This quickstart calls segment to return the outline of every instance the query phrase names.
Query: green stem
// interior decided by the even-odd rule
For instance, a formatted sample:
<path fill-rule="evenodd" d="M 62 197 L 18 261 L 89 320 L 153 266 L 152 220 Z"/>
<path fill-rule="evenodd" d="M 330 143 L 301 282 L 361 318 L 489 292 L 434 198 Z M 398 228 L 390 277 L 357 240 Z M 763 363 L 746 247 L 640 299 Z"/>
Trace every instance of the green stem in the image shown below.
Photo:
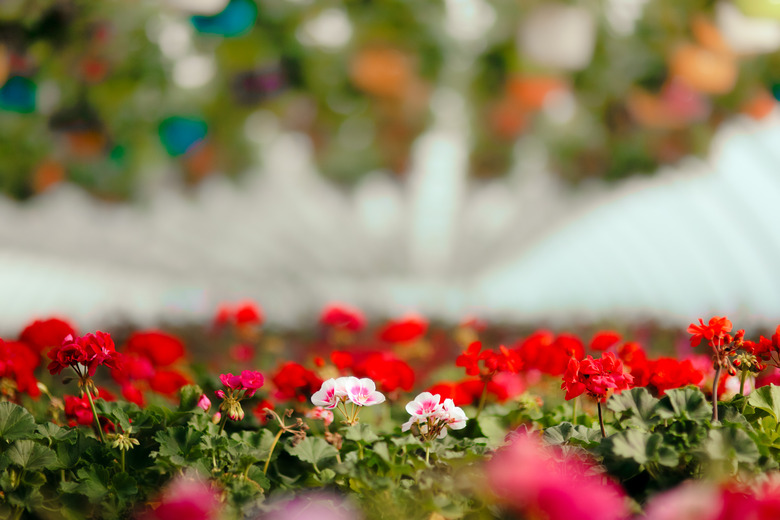
<path fill-rule="evenodd" d="M 602 410 L 600 401 L 597 402 L 598 411 L 598 415 L 601 432 L 603 437 L 605 438 L 606 436 L 605 428 L 603 418 Z"/>
<path fill-rule="evenodd" d="M 276 435 L 270 448 L 269 453 L 264 465 L 263 472 L 266 475 L 270 463 L 271 457 L 276 445 L 278 442 L 284 430 L 280 429 Z"/>
<path fill-rule="evenodd" d="M 364 450 L 362 442 L 358 442 L 359 454 L 359 460 L 363 460 L 364 458 Z"/>
<path fill-rule="evenodd" d="M 721 367 L 718 363 L 715 373 L 713 384 L 713 395 L 712 404 L 713 408 L 712 417 L 712 421 L 713 423 L 718 421 L 718 386 L 721 373 Z"/>
<path fill-rule="evenodd" d="M 572 419 L 571 423 L 577 425 L 577 412 L 579 397 L 575 397 L 573 401 Z"/>
<path fill-rule="evenodd" d="M 121 449 L 121 466 L 122 472 L 125 472 L 125 450 L 123 449 Z"/>
<path fill-rule="evenodd" d="M 425 459 L 426 465 L 429 464 L 429 460 L 430 446 L 428 445 L 426 445 L 426 449 L 425 453 L 426 457 Z"/>
<path fill-rule="evenodd" d="M 742 370 L 740 378 L 740 386 L 739 393 L 744 396 L 744 387 L 748 372 L 746 370 Z"/>
<path fill-rule="evenodd" d="M 484 384 L 483 389 L 481 394 L 477 412 L 474 419 L 478 419 L 485 404 L 487 396 L 488 380 L 486 380 Z"/>
<path fill-rule="evenodd" d="M 226 413 L 221 417 L 220 422 L 220 427 L 219 431 L 218 436 L 221 436 L 223 432 L 228 418 Z"/>
<path fill-rule="evenodd" d="M 100 426 L 99 419 L 95 405 L 89 389 L 85 386 L 84 390 L 85 390 L 93 415 L 96 428 L 101 442 L 105 443 L 104 435 Z"/>

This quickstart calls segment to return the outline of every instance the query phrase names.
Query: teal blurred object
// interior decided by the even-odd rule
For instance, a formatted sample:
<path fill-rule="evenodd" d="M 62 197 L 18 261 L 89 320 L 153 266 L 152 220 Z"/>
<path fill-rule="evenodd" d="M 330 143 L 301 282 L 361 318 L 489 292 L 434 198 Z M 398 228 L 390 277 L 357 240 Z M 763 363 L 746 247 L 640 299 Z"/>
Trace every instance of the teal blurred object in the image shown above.
<path fill-rule="evenodd" d="M 35 111 L 36 103 L 36 84 L 27 78 L 19 76 L 13 76 L 7 80 L 0 90 L 0 109 L 22 113 L 31 113 Z"/>
<path fill-rule="evenodd" d="M 201 119 L 176 116 L 165 119 L 160 125 L 159 132 L 160 139 L 168 154 L 174 157 L 183 155 L 193 147 L 199 143 L 206 137 L 208 130 L 208 126 L 206 122 Z"/>
<path fill-rule="evenodd" d="M 241 36 L 251 30 L 257 18 L 258 12 L 256 4 L 250 0 L 232 0 L 225 8 L 222 12 L 213 16 L 193 16 L 190 20 L 197 31 L 204 34 L 211 34 L 229 37 Z"/>

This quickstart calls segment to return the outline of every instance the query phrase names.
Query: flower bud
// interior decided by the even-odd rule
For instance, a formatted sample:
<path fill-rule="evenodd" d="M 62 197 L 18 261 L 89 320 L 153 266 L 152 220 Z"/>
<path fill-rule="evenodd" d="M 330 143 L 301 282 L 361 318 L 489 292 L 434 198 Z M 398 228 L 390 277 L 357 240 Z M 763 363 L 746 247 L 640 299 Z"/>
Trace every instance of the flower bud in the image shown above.
<path fill-rule="evenodd" d="M 210 409 L 211 403 L 211 402 L 205 394 L 202 394 L 197 403 L 197 406 L 204 410 L 204 411 L 208 411 Z"/>
<path fill-rule="evenodd" d="M 220 422 L 221 418 L 221 414 L 220 412 L 216 412 L 213 416 L 212 419 L 212 423 L 217 424 Z"/>

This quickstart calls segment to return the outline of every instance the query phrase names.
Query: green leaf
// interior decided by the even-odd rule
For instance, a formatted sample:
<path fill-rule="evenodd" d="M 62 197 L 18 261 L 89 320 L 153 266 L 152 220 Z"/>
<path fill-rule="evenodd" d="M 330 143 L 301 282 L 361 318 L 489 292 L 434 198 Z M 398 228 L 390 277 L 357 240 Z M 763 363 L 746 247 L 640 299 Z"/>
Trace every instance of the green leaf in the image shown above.
<path fill-rule="evenodd" d="M 612 395 L 607 402 L 607 407 L 615 413 L 620 415 L 620 424 L 624 426 L 631 426 L 642 429 L 651 430 L 653 426 L 659 422 L 656 410 L 659 400 L 651 396 L 645 387 L 640 387 Z"/>
<path fill-rule="evenodd" d="M 321 438 L 317 437 L 307 437 L 294 446 L 287 446 L 286 450 L 291 454 L 297 457 L 301 460 L 316 465 L 321 461 L 325 459 L 337 456 L 338 452 L 334 447 Z"/>
<path fill-rule="evenodd" d="M 482 433 L 488 440 L 491 447 L 497 447 L 504 444 L 507 432 L 499 417 L 493 416 L 483 416 L 476 420 Z"/>
<path fill-rule="evenodd" d="M 755 443 L 746 432 L 736 427 L 730 426 L 724 428 L 714 429 L 710 431 L 707 439 L 704 444 L 703 448 L 704 452 L 710 460 L 718 461 L 733 460 L 744 463 L 754 463 L 758 461 L 760 453 Z"/>
<path fill-rule="evenodd" d="M 131 500 L 138 492 L 137 481 L 127 473 L 123 472 L 115 475 L 112 481 L 112 485 L 120 499 L 125 500 Z"/>
<path fill-rule="evenodd" d="M 7 450 L 6 455 L 10 462 L 19 466 L 26 471 L 49 468 L 56 469 L 58 460 L 54 451 L 31 440 L 18 440 Z"/>
<path fill-rule="evenodd" d="M 772 384 L 758 388 L 749 394 L 748 403 L 755 408 L 760 409 L 772 415 L 776 421 L 780 420 L 780 387 L 779 387 Z"/>
<path fill-rule="evenodd" d="M 379 436 L 376 435 L 368 424 L 364 423 L 359 423 L 347 428 L 346 429 L 344 437 L 349 440 L 370 444 L 380 439 Z"/>
<path fill-rule="evenodd" d="M 608 441 L 611 446 L 611 452 L 616 456 L 633 460 L 639 464 L 646 464 L 649 460 L 647 449 L 648 443 L 652 435 L 648 432 L 633 429 L 617 433 L 608 438 Z"/>
<path fill-rule="evenodd" d="M 37 431 L 40 436 L 51 441 L 61 441 L 74 439 L 78 436 L 76 430 L 68 428 L 63 428 L 51 422 L 40 424 L 37 425 Z"/>
<path fill-rule="evenodd" d="M 69 492 L 73 492 L 85 495 L 94 503 L 98 503 L 110 492 L 107 487 L 109 480 L 109 474 L 106 468 L 96 464 L 88 468 L 83 468 L 78 470 L 77 475 L 79 478 L 79 482 L 75 489 L 67 488 L 63 485 L 63 491 Z"/>
<path fill-rule="evenodd" d="M 593 447 L 599 444 L 602 438 L 601 432 L 597 429 L 587 427 L 583 425 L 574 425 L 569 422 L 564 422 L 544 430 L 543 438 L 549 445 L 561 445 L 569 443 L 578 444 L 587 447 Z"/>
<path fill-rule="evenodd" d="M 707 419 L 711 417 L 712 411 L 711 404 L 707 402 L 705 396 L 698 388 L 692 387 L 668 390 L 665 395 L 659 402 L 656 408 L 657 414 L 664 419 L 678 418 L 699 421 Z"/>
<path fill-rule="evenodd" d="M 193 385 L 186 385 L 179 390 L 179 395 L 180 403 L 178 409 L 180 411 L 188 411 L 195 408 L 200 398 L 204 393 L 200 386 L 192 384 Z"/>
<path fill-rule="evenodd" d="M 0 439 L 11 441 L 31 436 L 34 432 L 36 427 L 34 418 L 27 410 L 22 407 L 12 403 L 6 402 L 0 402 Z"/>

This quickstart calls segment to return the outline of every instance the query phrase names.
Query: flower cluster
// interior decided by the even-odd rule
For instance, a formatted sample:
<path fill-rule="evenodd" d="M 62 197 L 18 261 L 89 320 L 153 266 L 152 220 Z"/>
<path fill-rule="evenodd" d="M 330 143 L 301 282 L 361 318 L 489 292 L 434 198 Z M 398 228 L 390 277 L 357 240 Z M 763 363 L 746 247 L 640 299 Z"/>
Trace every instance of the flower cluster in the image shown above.
<path fill-rule="evenodd" d="M 580 362 L 575 359 L 570 359 L 567 370 L 564 376 L 561 388 L 566 390 L 565 399 L 570 400 L 585 392 L 601 402 L 605 402 L 611 390 L 618 391 L 629 389 L 633 382 L 633 377 L 629 374 L 624 373 L 621 361 L 611 352 L 605 352 L 601 358 L 595 359 L 590 355 L 584 360 Z"/>
<path fill-rule="evenodd" d="M 378 352 L 374 351 L 355 353 L 351 353 L 343 351 L 332 351 L 330 359 L 339 370 L 351 369 L 353 375 L 359 378 L 368 378 L 377 383 L 383 392 L 392 393 L 401 390 L 408 391 L 412 389 L 415 381 L 415 375 L 413 369 L 404 361 L 391 352 Z"/>
<path fill-rule="evenodd" d="M 83 379 L 94 376 L 98 366 L 103 365 L 113 369 L 120 368 L 120 357 L 115 348 L 114 342 L 108 333 L 97 331 L 96 333 L 74 338 L 71 334 L 65 338 L 60 346 L 55 347 L 48 352 L 48 356 L 51 360 L 48 366 L 50 373 L 54 375 L 60 374 L 67 367 L 71 367 Z"/>
<path fill-rule="evenodd" d="M 503 345 L 499 347 L 499 353 L 492 350 L 482 350 L 482 342 L 476 341 L 471 343 L 465 352 L 457 357 L 456 361 L 456 365 L 465 368 L 468 375 L 473 376 L 479 375 L 483 380 L 489 380 L 498 372 L 505 372 L 516 373 L 522 368 L 522 361 L 519 355 L 516 351 L 508 349 Z"/>
<path fill-rule="evenodd" d="M 17 392 L 21 392 L 36 397 L 40 394 L 34 372 L 39 363 L 39 356 L 23 343 L 17 342 L 5 342 L 0 339 L 0 398 L 8 398 L 15 401 Z"/>
<path fill-rule="evenodd" d="M 423 392 L 407 404 L 405 408 L 411 417 L 402 427 L 403 432 L 411 430 L 424 441 L 447 437 L 448 429 L 458 430 L 465 428 L 467 420 L 465 412 L 454 404 L 452 399 L 446 399 L 442 402 L 440 395 Z"/>
<path fill-rule="evenodd" d="M 258 389 L 262 387 L 264 383 L 264 379 L 261 373 L 257 371 L 245 370 L 239 375 L 234 375 L 231 373 L 219 375 L 220 380 L 225 387 L 225 390 L 220 389 L 214 393 L 223 400 L 219 410 L 220 413 L 224 412 L 226 417 L 232 420 L 237 421 L 242 420 L 245 414 L 239 402 L 245 398 L 252 397 Z"/>
<path fill-rule="evenodd" d="M 328 410 L 337 409 L 343 414 L 346 423 L 350 425 L 358 423 L 358 415 L 361 407 L 379 404 L 385 401 L 385 396 L 377 390 L 374 381 L 368 378 L 352 377 L 331 378 L 323 382 L 321 388 L 311 396 L 311 402 L 316 406 L 320 406 Z M 350 409 L 346 409 L 349 403 Z"/>

